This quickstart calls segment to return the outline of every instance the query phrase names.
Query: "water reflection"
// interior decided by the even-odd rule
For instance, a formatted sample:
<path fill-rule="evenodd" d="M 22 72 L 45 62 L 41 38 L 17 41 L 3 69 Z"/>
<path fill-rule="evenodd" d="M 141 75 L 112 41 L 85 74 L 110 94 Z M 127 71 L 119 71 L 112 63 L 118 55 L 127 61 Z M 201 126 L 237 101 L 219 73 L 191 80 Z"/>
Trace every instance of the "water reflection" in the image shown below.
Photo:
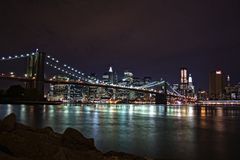
<path fill-rule="evenodd" d="M 237 107 L 219 107 L 197 106 L 174 106 L 152 105 L 109 105 L 98 104 L 94 105 L 61 105 L 57 106 L 49 105 L 38 106 L 28 105 L 0 105 L 0 117 L 2 118 L 13 112 L 17 115 L 17 121 L 36 127 L 52 126 L 58 132 L 62 132 L 68 127 L 72 127 L 77 129 L 82 132 L 85 136 L 94 138 L 96 146 L 103 151 L 115 150 L 137 154 L 143 156 L 157 157 L 176 158 L 183 157 L 183 159 L 194 159 L 197 157 L 206 158 L 209 153 L 216 158 L 234 155 L 235 148 L 239 148 L 240 136 L 240 109 Z"/>

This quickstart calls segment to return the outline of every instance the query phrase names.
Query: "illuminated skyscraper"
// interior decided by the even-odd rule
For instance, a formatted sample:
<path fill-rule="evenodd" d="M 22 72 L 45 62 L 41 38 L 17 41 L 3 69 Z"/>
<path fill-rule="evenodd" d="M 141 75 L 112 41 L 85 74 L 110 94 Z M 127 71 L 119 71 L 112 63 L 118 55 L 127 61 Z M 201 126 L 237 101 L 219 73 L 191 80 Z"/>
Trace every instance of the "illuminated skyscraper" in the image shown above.
<path fill-rule="evenodd" d="M 116 71 L 113 71 L 113 69 L 110 65 L 108 72 L 107 72 L 102 76 L 102 80 L 106 83 L 113 84 L 117 84 L 118 82 L 118 77 Z"/>
<path fill-rule="evenodd" d="M 114 83 L 114 75 L 112 67 L 110 65 L 109 72 L 109 83 L 112 84 Z"/>
<path fill-rule="evenodd" d="M 231 85 L 230 76 L 228 74 L 227 79 L 227 86 L 230 87 Z"/>
<path fill-rule="evenodd" d="M 189 74 L 188 81 L 189 86 L 192 86 L 193 84 L 193 82 L 191 74 Z"/>
<path fill-rule="evenodd" d="M 109 68 L 109 73 L 113 73 L 113 70 L 111 66 Z"/>
<path fill-rule="evenodd" d="M 214 71 L 210 73 L 209 80 L 209 98 L 212 99 L 222 99 L 224 93 L 224 89 L 225 85 L 224 78 L 225 77 L 224 74 L 221 70 L 216 70 L 218 71 Z"/>
<path fill-rule="evenodd" d="M 188 83 L 188 79 L 187 74 L 188 76 L 187 72 L 187 69 L 185 68 L 181 68 L 181 84 L 187 84 Z"/>
<path fill-rule="evenodd" d="M 195 96 L 195 88 L 193 84 L 193 81 L 192 76 L 193 75 L 189 74 L 188 81 L 188 96 L 193 97 Z"/>
<path fill-rule="evenodd" d="M 180 90 L 181 94 L 186 95 L 187 94 L 188 86 L 188 76 L 187 69 L 185 68 L 181 68 L 180 73 Z"/>

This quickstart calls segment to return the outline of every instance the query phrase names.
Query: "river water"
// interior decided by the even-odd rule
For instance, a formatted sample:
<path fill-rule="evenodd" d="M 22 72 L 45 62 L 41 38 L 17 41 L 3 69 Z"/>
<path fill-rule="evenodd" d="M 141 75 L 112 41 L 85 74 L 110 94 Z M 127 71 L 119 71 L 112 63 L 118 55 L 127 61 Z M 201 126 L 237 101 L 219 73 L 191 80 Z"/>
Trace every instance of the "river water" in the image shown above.
<path fill-rule="evenodd" d="M 175 159 L 235 159 L 238 155 L 240 144 L 240 107 L 214 107 L 190 106 L 174 106 L 152 105 L 125 105 L 121 104 L 117 105 L 104 105 L 100 104 L 88 105 L 61 105 L 57 106 L 49 105 L 1 105 L 0 106 L 0 119 L 13 112 L 17 115 L 17 121 L 35 127 L 41 127 L 50 126 L 56 131 L 62 133 L 67 127 L 71 127 L 80 131 L 87 137 L 94 138 L 96 147 L 101 151 L 106 152 L 111 150 L 130 153 L 146 157 L 158 158 Z"/>

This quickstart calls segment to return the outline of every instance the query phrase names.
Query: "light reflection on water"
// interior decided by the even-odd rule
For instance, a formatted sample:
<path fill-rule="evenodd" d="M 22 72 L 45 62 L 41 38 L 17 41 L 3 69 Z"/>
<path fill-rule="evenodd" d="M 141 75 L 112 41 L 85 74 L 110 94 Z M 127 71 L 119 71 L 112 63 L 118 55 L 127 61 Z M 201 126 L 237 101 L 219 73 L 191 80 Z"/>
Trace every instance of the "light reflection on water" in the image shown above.
<path fill-rule="evenodd" d="M 56 132 L 62 132 L 68 127 L 72 127 L 77 129 L 83 133 L 86 137 L 91 137 L 95 139 L 95 143 L 98 148 L 104 152 L 112 150 L 132 153 L 144 156 L 166 158 L 177 158 L 182 157 L 183 159 L 210 158 L 224 158 L 235 155 L 235 149 L 240 147 L 240 108 L 236 107 L 213 107 L 187 106 L 173 106 L 151 105 L 133 105 L 129 104 L 125 105 L 109 105 L 98 104 L 94 105 L 61 105 L 57 106 L 49 105 L 0 105 L 0 117 L 2 118 L 13 112 L 17 115 L 17 121 L 36 127 L 52 126 Z"/>

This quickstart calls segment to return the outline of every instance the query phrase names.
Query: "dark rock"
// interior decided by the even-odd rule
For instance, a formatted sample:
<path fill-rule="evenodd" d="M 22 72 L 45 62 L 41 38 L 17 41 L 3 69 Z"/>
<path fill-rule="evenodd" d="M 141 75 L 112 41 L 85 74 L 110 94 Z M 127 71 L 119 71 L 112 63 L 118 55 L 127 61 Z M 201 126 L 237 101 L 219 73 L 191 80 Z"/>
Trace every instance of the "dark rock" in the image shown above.
<path fill-rule="evenodd" d="M 0 153 L 4 153 L 9 155 L 13 155 L 13 154 L 7 147 L 0 144 Z"/>
<path fill-rule="evenodd" d="M 94 140 L 92 139 L 88 139 L 83 136 L 80 132 L 75 129 L 71 128 L 67 128 L 63 134 L 62 137 L 62 142 L 63 146 L 73 149 L 91 149 L 96 150 L 96 147 L 94 145 Z"/>
<path fill-rule="evenodd" d="M 55 155 L 53 155 L 53 159 L 60 160 L 68 160 L 68 159 L 63 148 L 59 148 L 59 149 Z"/>
<path fill-rule="evenodd" d="M 39 129 L 36 131 L 40 133 L 49 134 L 47 135 L 54 133 L 53 129 L 50 127 L 46 127 L 44 128 Z"/>
<path fill-rule="evenodd" d="M 117 152 L 111 151 L 106 153 L 105 152 L 104 156 L 109 158 L 112 159 L 121 160 L 119 159 L 128 160 L 144 160 L 146 159 L 138 156 L 134 156 L 134 155 L 121 152 Z"/>
<path fill-rule="evenodd" d="M 4 118 L 1 123 L 0 127 L 0 131 L 5 131 L 10 132 L 16 129 L 16 115 L 12 113 L 11 114 Z"/>
<path fill-rule="evenodd" d="M 81 160 L 79 159 L 94 160 L 98 159 L 101 160 L 132 160 L 143 159 L 143 158 L 124 153 L 116 152 L 109 152 L 104 154 L 96 149 L 93 139 L 88 139 L 83 136 L 80 132 L 76 130 L 71 128 L 67 128 L 63 134 L 55 133 L 52 128 L 48 127 L 41 129 L 37 129 L 21 124 L 16 123 L 16 117 L 13 113 L 4 119 L 0 124 L 0 128 L 2 132 L 0 132 L 0 159 L 13 160 Z"/>
<path fill-rule="evenodd" d="M 47 136 L 41 134 L 28 131 L 16 131 L 14 132 L 9 132 L 11 133 L 4 132 L 0 134 L 0 144 L 6 148 L 11 152 L 13 156 L 18 157 L 26 157 L 32 159 L 38 160 L 43 159 L 46 157 L 50 157 L 56 153 L 58 149 L 58 146 L 54 145 L 51 141 L 50 142 Z"/>
<path fill-rule="evenodd" d="M 36 131 L 36 129 L 32 127 L 28 126 L 27 126 L 23 124 L 16 123 L 16 129 L 19 130 L 32 131 L 32 132 Z"/>

